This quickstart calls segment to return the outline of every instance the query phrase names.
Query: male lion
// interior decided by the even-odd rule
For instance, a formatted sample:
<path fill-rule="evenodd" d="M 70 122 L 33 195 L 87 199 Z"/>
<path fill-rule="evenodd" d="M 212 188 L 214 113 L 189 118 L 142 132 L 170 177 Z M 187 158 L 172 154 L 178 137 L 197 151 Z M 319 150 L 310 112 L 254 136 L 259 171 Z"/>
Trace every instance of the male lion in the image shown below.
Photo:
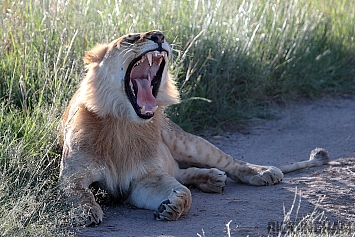
<path fill-rule="evenodd" d="M 326 151 L 319 149 L 314 151 L 311 160 L 279 168 L 268 166 L 258 166 L 234 159 L 200 137 L 187 133 L 165 117 L 163 108 L 179 102 L 179 93 L 168 71 L 168 64 L 171 50 L 162 33 L 157 31 L 126 35 L 110 43 L 98 45 L 88 52 L 84 59 L 87 66 L 87 73 L 79 88 L 71 100 L 61 122 L 61 130 L 63 134 L 63 150 L 60 173 L 61 183 L 67 197 L 76 206 L 81 206 L 90 213 L 86 224 L 97 224 L 102 221 L 103 213 L 89 186 L 96 182 L 108 193 L 138 207 L 155 210 L 154 215 L 157 220 L 176 220 L 190 209 L 191 201 L 191 193 L 185 185 L 192 185 L 206 192 L 222 193 L 227 176 L 236 181 L 252 185 L 271 185 L 279 183 L 283 177 L 282 170 L 286 172 L 305 167 L 323 164 L 328 158 Z"/>

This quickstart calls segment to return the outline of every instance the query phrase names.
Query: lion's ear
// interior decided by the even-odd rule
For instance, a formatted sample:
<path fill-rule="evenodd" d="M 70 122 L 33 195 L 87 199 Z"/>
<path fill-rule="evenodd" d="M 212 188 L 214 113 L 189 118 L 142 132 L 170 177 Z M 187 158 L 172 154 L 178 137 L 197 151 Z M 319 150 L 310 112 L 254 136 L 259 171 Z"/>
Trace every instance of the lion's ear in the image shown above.
<path fill-rule="evenodd" d="M 104 57 L 107 51 L 108 47 L 108 45 L 106 44 L 98 44 L 85 55 L 83 59 L 86 64 L 96 63 L 100 63 Z"/>

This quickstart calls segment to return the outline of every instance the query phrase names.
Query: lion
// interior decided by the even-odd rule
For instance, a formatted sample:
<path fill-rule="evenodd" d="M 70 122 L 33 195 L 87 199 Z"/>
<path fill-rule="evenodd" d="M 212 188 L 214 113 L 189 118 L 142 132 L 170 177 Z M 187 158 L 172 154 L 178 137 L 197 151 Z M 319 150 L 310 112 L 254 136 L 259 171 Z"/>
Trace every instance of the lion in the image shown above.
<path fill-rule="evenodd" d="M 153 30 L 145 33 L 136 33 L 126 35 L 106 44 L 99 44 L 89 51 L 84 58 L 87 72 L 78 89 L 72 98 L 62 118 L 60 128 L 62 134 L 63 148 L 60 169 L 60 182 L 66 197 L 74 207 L 83 207 L 89 213 L 84 225 L 99 224 L 102 220 L 104 214 L 90 187 L 95 183 L 109 194 L 139 208 L 154 210 L 155 220 L 176 220 L 187 213 L 191 204 L 191 192 L 187 187 L 193 186 L 205 192 L 221 193 L 225 187 L 227 176 L 237 182 L 258 186 L 279 184 L 282 180 L 284 173 L 307 167 L 322 165 L 327 163 L 329 159 L 327 152 L 323 149 L 319 148 L 312 151 L 310 160 L 280 167 L 254 165 L 234 158 L 226 154 L 203 138 L 187 133 L 165 116 L 164 110 L 167 106 L 179 103 L 180 96 L 174 81 L 169 73 L 168 67 L 171 49 L 164 36 L 160 31 Z"/>

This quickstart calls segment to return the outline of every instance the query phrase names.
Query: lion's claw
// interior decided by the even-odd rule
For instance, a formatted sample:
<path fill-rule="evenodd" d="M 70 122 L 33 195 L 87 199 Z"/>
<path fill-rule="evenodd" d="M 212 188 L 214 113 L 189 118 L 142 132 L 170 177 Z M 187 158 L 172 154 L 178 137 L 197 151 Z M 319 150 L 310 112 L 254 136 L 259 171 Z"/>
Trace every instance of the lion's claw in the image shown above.
<path fill-rule="evenodd" d="M 191 194 L 188 190 L 188 192 L 183 191 L 173 190 L 169 197 L 169 199 L 163 201 L 158 208 L 157 211 L 154 212 L 154 216 L 156 220 L 176 220 L 182 215 L 186 213 L 190 206 L 191 198 Z"/>

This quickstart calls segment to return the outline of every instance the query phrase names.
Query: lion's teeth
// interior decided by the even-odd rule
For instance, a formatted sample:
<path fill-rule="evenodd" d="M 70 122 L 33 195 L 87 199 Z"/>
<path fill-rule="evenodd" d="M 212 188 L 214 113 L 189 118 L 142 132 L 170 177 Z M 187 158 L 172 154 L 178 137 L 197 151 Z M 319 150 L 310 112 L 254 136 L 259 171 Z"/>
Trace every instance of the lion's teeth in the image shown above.
<path fill-rule="evenodd" d="M 154 106 L 156 107 L 152 108 L 152 112 L 155 113 L 158 108 L 158 106 Z"/>
<path fill-rule="evenodd" d="M 152 66 L 152 54 L 149 53 L 146 55 L 149 63 L 149 66 Z"/>
<path fill-rule="evenodd" d="M 168 56 L 166 52 L 164 52 L 164 55 L 163 53 L 165 62 L 166 64 L 168 61 Z"/>
<path fill-rule="evenodd" d="M 135 63 L 135 66 L 137 66 L 145 60 L 144 56 L 143 58 Z"/>
<path fill-rule="evenodd" d="M 130 81 L 129 86 L 130 84 L 131 91 L 134 93 L 133 83 Z"/>
<path fill-rule="evenodd" d="M 141 114 L 145 114 L 146 110 L 145 111 L 145 107 L 144 105 L 141 109 Z"/>

